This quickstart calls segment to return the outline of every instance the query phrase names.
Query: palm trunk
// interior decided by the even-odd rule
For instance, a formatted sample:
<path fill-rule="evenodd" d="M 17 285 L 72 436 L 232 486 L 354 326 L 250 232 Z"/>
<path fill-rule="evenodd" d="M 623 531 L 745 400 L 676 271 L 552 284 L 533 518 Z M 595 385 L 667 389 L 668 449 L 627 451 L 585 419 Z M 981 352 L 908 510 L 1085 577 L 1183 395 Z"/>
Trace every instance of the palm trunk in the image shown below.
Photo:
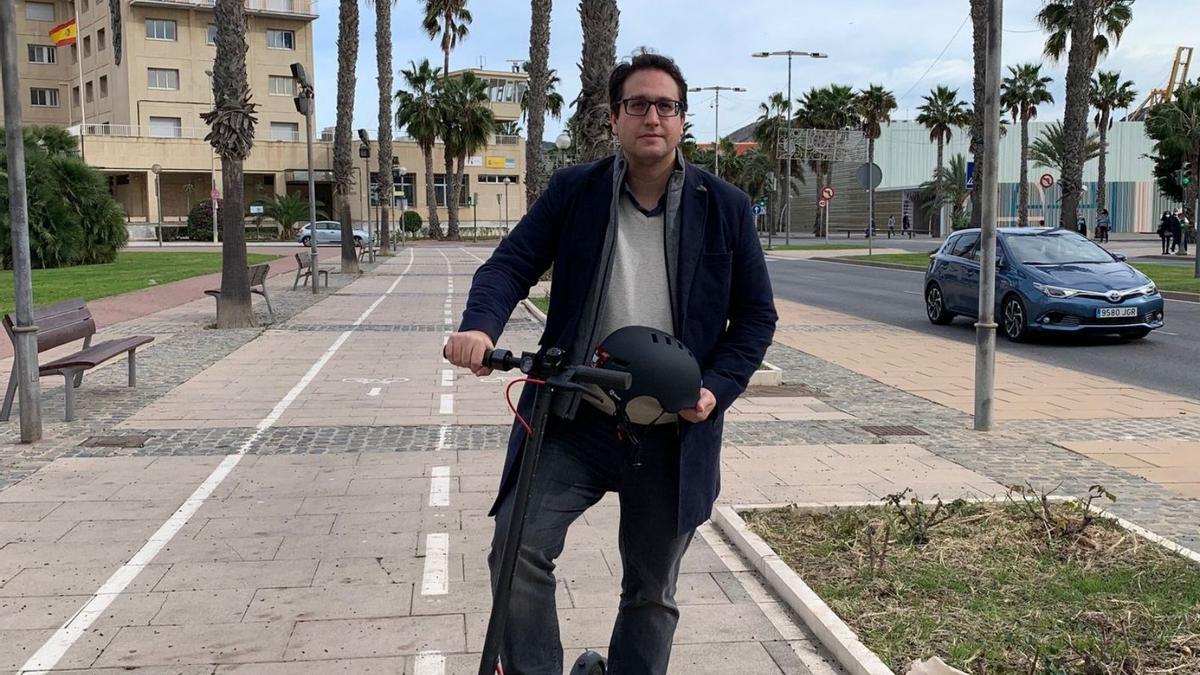
<path fill-rule="evenodd" d="M 984 164 L 983 159 L 984 111 L 988 0 L 970 0 L 970 13 L 973 30 L 973 86 L 974 104 L 970 138 L 969 151 L 974 159 L 976 173 L 971 192 L 971 227 L 981 227 L 982 210 L 981 205 L 983 181 L 981 175 L 981 170 Z"/>
<path fill-rule="evenodd" d="M 529 86 L 526 96 L 527 110 L 526 173 L 525 179 L 526 205 L 532 205 L 540 193 L 543 161 L 542 141 L 544 132 L 546 99 L 549 76 L 548 61 L 552 0 L 532 0 L 531 7 Z"/>
<path fill-rule="evenodd" d="M 1018 192 L 1018 227 L 1028 227 L 1028 204 L 1029 198 L 1028 161 L 1029 139 L 1028 128 L 1030 115 L 1022 113 L 1021 117 L 1020 140 L 1020 170 Z M 975 182 L 978 184 L 978 177 Z"/>
<path fill-rule="evenodd" d="M 936 160 L 937 164 L 937 170 L 935 176 L 937 188 L 937 209 L 936 214 L 938 226 L 938 236 L 943 236 L 942 227 L 942 217 L 945 203 L 943 163 L 944 163 L 944 138 L 939 135 L 937 146 Z"/>
<path fill-rule="evenodd" d="M 438 216 L 434 184 L 433 147 L 422 147 L 425 169 L 426 200 L 428 208 L 428 231 L 430 239 L 441 239 L 443 236 Z"/>
<path fill-rule="evenodd" d="M 359 14 L 356 0 L 340 0 L 339 7 L 337 91 L 336 96 L 336 119 L 334 143 L 334 157 L 335 211 L 341 223 L 341 272 L 347 274 L 356 274 L 360 272 L 353 237 L 353 221 L 351 207 L 352 174 L 353 168 L 351 153 L 351 130 L 356 79 L 355 71 L 358 48 Z"/>
<path fill-rule="evenodd" d="M 219 215 L 222 239 L 222 263 L 221 292 L 217 305 L 217 328 L 238 328 L 256 325 L 251 302 L 248 271 L 243 209 L 244 199 L 243 164 L 241 160 L 222 158 L 223 198 Z"/>
<path fill-rule="evenodd" d="M 581 76 L 581 88 L 576 111 L 579 149 L 578 158 L 580 162 L 591 162 L 607 156 L 612 153 L 607 101 L 608 97 L 607 87 L 609 75 L 615 63 L 615 45 L 618 32 L 619 16 L 616 0 L 581 0 L 579 7 L 583 36 L 580 66 Z"/>
<path fill-rule="evenodd" d="M 1099 135 L 1100 143 L 1100 153 L 1098 159 L 1098 175 L 1096 204 L 1097 214 L 1106 207 L 1106 162 L 1108 146 L 1107 143 L 1107 137 L 1109 126 L 1110 112 L 1107 108 L 1101 111 Z"/>
<path fill-rule="evenodd" d="M 381 252 L 386 255 L 390 250 L 390 207 L 393 199 L 394 185 L 391 165 L 393 153 L 392 122 L 391 102 L 393 94 L 392 64 L 391 9 L 392 0 L 375 0 L 376 12 L 376 50 L 377 54 L 379 102 L 378 111 L 378 152 L 379 166 L 377 180 L 380 204 L 378 228 Z"/>
<path fill-rule="evenodd" d="M 455 179 L 458 190 L 461 193 L 465 188 L 465 167 L 466 153 L 460 153 L 455 161 Z M 456 235 L 461 236 L 461 232 L 456 230 Z M 460 202 L 463 197 L 460 193 Z M 459 224 L 461 229 L 461 220 Z"/>
<path fill-rule="evenodd" d="M 1066 76 L 1066 95 L 1063 126 L 1065 151 L 1060 182 L 1062 191 L 1062 222 L 1069 227 L 1075 227 L 1082 190 L 1082 179 L 1087 132 L 1088 92 L 1091 70 L 1090 65 L 1096 0 L 1073 0 L 1071 7 L 1072 15 L 1072 24 Z"/>
<path fill-rule="evenodd" d="M 446 191 L 446 204 L 448 219 L 446 238 L 455 241 L 459 240 L 458 205 L 458 192 L 457 177 L 454 170 L 453 152 L 450 146 L 446 144 L 444 152 Z"/>

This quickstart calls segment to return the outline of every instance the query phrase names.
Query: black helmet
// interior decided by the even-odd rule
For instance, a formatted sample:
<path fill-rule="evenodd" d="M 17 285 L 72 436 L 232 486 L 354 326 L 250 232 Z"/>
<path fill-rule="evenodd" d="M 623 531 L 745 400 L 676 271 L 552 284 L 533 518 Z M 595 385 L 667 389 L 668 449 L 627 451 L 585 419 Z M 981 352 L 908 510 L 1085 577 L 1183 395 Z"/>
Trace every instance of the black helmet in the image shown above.
<path fill-rule="evenodd" d="M 593 367 L 631 373 L 633 385 L 626 391 L 605 391 L 620 412 L 624 412 L 628 405 L 638 399 L 644 397 L 656 403 L 661 412 L 674 413 L 696 406 L 701 385 L 701 371 L 693 353 L 684 344 L 665 332 L 645 326 L 626 326 L 613 332 L 600 343 L 592 357 Z"/>

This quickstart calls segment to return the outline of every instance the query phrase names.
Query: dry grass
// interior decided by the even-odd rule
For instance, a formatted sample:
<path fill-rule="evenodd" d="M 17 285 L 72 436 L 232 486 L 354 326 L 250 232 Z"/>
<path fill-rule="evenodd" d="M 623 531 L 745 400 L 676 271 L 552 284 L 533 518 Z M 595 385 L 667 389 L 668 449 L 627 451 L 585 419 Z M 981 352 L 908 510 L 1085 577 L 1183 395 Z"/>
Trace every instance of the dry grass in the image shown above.
<path fill-rule="evenodd" d="M 1090 674 L 1200 673 L 1200 567 L 1136 536 L 1107 519 L 1097 519 L 1080 534 L 1050 537 L 1044 525 L 1015 504 L 970 504 L 930 530 L 928 544 L 912 545 L 912 533 L 894 507 L 855 508 L 820 514 L 790 508 L 742 513 L 748 524 L 853 628 L 863 642 L 899 673 L 915 659 L 936 655 L 968 673 Z M 1063 517 L 1078 517 L 1078 504 L 1054 504 Z"/>

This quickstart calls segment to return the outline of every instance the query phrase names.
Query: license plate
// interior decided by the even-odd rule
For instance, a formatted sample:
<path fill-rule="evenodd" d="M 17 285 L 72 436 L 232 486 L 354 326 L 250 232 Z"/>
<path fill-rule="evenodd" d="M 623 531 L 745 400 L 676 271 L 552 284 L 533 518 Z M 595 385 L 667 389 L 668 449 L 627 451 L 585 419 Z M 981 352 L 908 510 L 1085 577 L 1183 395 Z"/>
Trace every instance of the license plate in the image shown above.
<path fill-rule="evenodd" d="M 1113 308 L 1097 308 L 1097 318 L 1137 317 L 1138 313 L 1138 308 L 1134 307 L 1117 307 Z"/>

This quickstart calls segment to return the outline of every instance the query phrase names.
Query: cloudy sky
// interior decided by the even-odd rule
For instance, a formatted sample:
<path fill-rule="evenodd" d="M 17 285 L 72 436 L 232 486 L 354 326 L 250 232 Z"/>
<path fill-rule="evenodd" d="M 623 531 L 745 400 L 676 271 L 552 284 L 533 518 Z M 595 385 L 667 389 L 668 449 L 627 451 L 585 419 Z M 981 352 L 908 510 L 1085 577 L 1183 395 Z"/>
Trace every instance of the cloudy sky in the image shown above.
<path fill-rule="evenodd" d="M 690 86 L 724 85 L 746 87 L 746 93 L 721 92 L 720 125 L 723 134 L 756 119 L 758 103 L 787 86 L 787 58 L 753 59 L 752 51 L 790 49 L 829 53 L 828 60 L 795 59 L 792 70 L 792 92 L 795 99 L 810 87 L 836 82 L 859 87 L 882 82 L 899 100 L 898 118 L 911 118 L 923 95 L 939 83 L 958 88 L 963 99 L 970 101 L 971 39 L 967 0 L 842 0 L 835 2 L 797 0 L 620 0 L 619 60 L 643 45 L 677 59 Z M 1102 69 L 1116 69 L 1136 84 L 1140 100 L 1148 90 L 1165 85 L 1177 45 L 1200 46 L 1200 11 L 1195 0 L 1135 0 L 1133 21 L 1118 47 L 1100 64 Z M 451 69 L 483 65 L 493 70 L 508 70 L 508 59 L 525 59 L 528 49 L 529 3 L 518 0 L 472 0 L 468 6 L 474 18 L 469 35 L 451 55 Z M 563 80 L 560 91 L 569 103 L 578 94 L 578 65 L 582 45 L 577 2 L 554 2 L 551 31 L 550 64 Z M 319 0 L 320 17 L 315 24 L 319 127 L 333 126 L 335 119 L 337 0 Z M 1003 64 L 1042 62 L 1043 36 L 1033 22 L 1042 0 L 1008 0 L 1004 4 Z M 374 4 L 363 2 L 354 128 L 376 129 L 377 111 Z M 441 52 L 420 30 L 422 0 L 398 0 L 393 9 L 393 57 L 396 68 L 426 57 L 440 66 Z M 692 93 L 689 114 L 701 141 L 714 136 L 713 92 Z M 1056 103 L 1041 112 L 1042 118 L 1061 115 L 1064 67 L 1046 63 Z M 545 139 L 553 140 L 563 124 L 550 119 Z M 1199 63 L 1195 65 L 1190 77 L 1200 76 Z"/>

